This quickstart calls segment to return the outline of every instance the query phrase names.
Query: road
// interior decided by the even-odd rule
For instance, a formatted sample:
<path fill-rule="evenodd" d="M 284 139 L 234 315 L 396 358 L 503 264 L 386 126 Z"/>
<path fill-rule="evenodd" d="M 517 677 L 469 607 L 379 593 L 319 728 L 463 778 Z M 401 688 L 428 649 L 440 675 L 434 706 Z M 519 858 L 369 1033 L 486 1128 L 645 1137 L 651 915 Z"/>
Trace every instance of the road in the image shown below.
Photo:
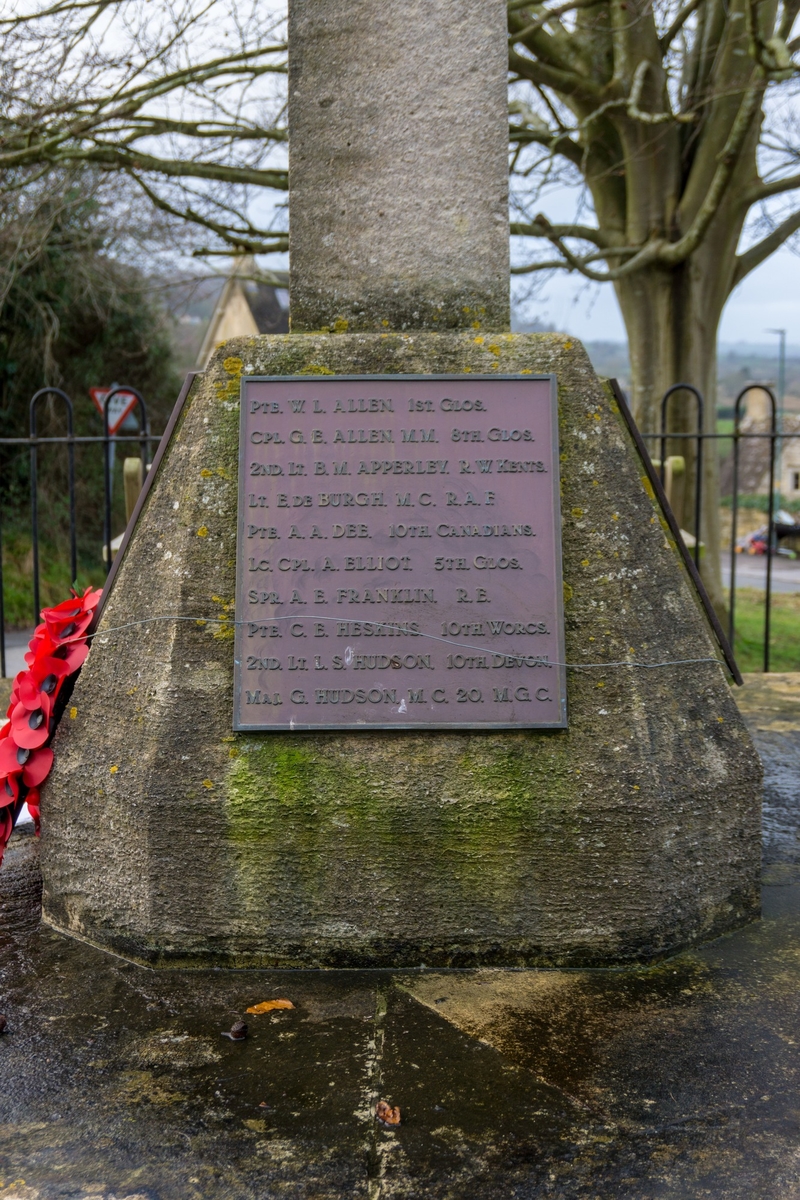
<path fill-rule="evenodd" d="M 737 588 L 742 587 L 754 588 L 764 590 L 766 585 L 766 556 L 743 555 L 737 555 L 735 575 Z M 772 579 L 772 592 L 794 593 L 800 591 L 800 560 L 788 560 L 784 558 L 774 558 L 773 562 Z M 727 553 L 722 555 L 722 572 L 724 585 L 728 588 L 730 581 L 730 558 Z"/>

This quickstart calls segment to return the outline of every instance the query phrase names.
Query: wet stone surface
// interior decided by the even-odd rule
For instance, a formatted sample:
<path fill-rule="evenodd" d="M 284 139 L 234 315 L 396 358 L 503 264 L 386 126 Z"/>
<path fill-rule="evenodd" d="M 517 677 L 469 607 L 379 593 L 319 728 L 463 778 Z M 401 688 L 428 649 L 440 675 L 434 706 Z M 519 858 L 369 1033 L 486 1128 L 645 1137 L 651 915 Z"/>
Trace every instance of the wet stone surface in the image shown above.
<path fill-rule="evenodd" d="M 796 835 L 800 785 L 800 714 L 798 677 L 778 677 L 768 693 L 760 680 L 750 680 L 739 698 L 767 766 L 764 919 L 729 936 L 647 968 L 604 971 L 263 972 L 147 970 L 40 927 L 33 838 L 16 833 L 0 878 L 0 1010 L 9 1021 L 0 1043 L 0 1197 L 6 1200 L 97 1197 L 106 1200 L 253 1200 L 275 1196 L 313 1198 L 475 1197 L 774 1198 L 800 1196 L 800 876 Z M 378 1127 L 373 1112 L 380 1098 L 402 1109 L 400 1128 Z M 274 998 L 289 998 L 296 1008 L 248 1016 L 247 1007 Z M 247 1020 L 250 1035 L 239 1043 L 220 1036 L 238 1020 Z"/>
<path fill-rule="evenodd" d="M 760 752 L 764 766 L 763 841 L 763 860 L 765 864 L 800 863 L 800 822 L 798 818 L 798 791 L 800 787 L 800 673 L 775 673 L 770 675 L 754 674 L 746 676 L 745 687 L 739 691 L 736 698 Z"/>

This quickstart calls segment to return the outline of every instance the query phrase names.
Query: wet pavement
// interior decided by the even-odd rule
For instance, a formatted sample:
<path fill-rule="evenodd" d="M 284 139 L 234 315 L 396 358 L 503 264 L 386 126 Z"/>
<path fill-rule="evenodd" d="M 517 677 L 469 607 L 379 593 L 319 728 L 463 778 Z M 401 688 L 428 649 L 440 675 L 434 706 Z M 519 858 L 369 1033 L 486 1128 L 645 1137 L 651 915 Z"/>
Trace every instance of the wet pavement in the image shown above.
<path fill-rule="evenodd" d="M 443 1198 L 546 1197 L 648 1200 L 696 1197 L 793 1200 L 800 1190 L 800 676 L 750 677 L 740 698 L 766 765 L 764 918 L 741 931 L 648 968 L 603 971 L 235 972 L 151 971 L 40 928 L 33 838 L 16 833 L 0 876 L 0 1005 L 10 1031 L 0 1039 L 0 1199 L 185 1200 L 261 1200 L 265 1198 Z M 402 1124 L 389 1130 L 375 1121 L 378 1100 L 401 1106 Z M 246 1017 L 246 1007 L 273 998 L 289 998 L 295 1008 Z M 242 1017 L 250 1024 L 248 1040 L 237 1043 L 220 1036 Z"/>

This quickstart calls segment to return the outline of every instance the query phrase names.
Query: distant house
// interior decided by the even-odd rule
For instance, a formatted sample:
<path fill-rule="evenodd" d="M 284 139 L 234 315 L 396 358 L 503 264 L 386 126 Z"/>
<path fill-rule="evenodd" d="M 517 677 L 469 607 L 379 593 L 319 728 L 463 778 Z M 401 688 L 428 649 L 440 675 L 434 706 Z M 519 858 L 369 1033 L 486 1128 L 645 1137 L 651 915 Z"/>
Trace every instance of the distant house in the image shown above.
<path fill-rule="evenodd" d="M 788 500 L 800 500 L 800 415 L 795 411 L 784 411 L 780 426 L 784 434 L 793 435 L 779 441 L 776 447 L 780 452 L 780 461 L 776 463 L 775 490 Z M 769 439 L 743 439 L 740 444 L 738 481 L 740 493 L 765 495 L 769 489 Z M 741 424 L 742 433 L 767 434 L 771 428 L 771 409 L 767 392 L 754 386 L 746 396 L 745 411 Z M 723 463 L 720 475 L 721 493 L 726 496 L 732 493 L 733 457 L 730 453 Z"/>
<path fill-rule="evenodd" d="M 258 280 L 259 271 L 250 257 L 241 260 L 222 288 L 213 312 L 197 358 L 197 368 L 204 369 L 217 346 L 230 338 L 263 334 L 280 334 L 289 332 L 288 306 L 288 292 L 283 284 L 283 272 L 272 273 L 276 280 L 274 284 Z"/>

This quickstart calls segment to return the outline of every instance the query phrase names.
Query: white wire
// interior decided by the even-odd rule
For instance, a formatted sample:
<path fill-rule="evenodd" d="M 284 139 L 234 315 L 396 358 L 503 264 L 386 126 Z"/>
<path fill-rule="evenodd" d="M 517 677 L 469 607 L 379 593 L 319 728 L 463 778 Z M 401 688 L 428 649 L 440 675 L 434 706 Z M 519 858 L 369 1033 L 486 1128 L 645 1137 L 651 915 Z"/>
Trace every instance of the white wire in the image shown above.
<path fill-rule="evenodd" d="M 702 663 L 714 663 L 724 669 L 723 663 L 714 656 L 646 662 L 628 659 L 619 661 L 586 663 L 569 663 L 550 660 L 541 660 L 541 666 L 563 667 L 576 670 L 621 667 L 633 667 L 643 669 L 651 669 L 679 665 L 690 665 Z M 165 614 L 128 622 L 121 625 L 98 629 L 92 634 L 76 640 L 84 640 L 89 637 L 96 638 L 153 622 L 166 621 L 186 621 L 202 624 L 213 623 L 231 625 L 244 625 L 261 623 L 254 621 L 237 621 L 222 617 L 199 617 Z M 463 649 L 467 649 L 483 654 L 494 654 L 505 653 L 496 649 L 478 646 L 419 631 L 413 635 Z M 272 624 L 281 621 L 307 620 L 340 622 L 345 619 L 341 616 L 332 616 L 303 613 L 269 617 L 264 623 Z M 369 618 L 370 623 L 377 625 L 388 624 Z M 511 657 L 529 657 L 520 655 L 511 655 Z"/>

